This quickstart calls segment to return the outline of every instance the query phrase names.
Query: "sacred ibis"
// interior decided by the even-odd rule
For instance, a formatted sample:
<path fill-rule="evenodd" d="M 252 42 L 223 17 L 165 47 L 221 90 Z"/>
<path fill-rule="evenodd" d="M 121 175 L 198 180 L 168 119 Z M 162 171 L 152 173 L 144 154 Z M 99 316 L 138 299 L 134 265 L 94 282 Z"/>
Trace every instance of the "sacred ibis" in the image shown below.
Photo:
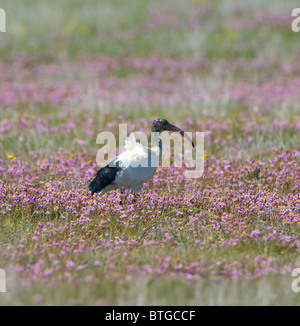
<path fill-rule="evenodd" d="M 150 180 L 154 175 L 159 162 L 161 161 L 162 153 L 162 143 L 160 134 L 164 131 L 170 131 L 179 132 L 182 136 L 187 138 L 194 148 L 194 142 L 179 128 L 171 124 L 167 120 L 160 118 L 156 118 L 153 122 L 151 132 L 153 133 L 154 143 L 151 148 L 145 147 L 140 143 L 136 141 L 133 133 L 125 140 L 125 151 L 119 155 L 107 165 L 99 170 L 92 181 L 89 185 L 89 189 L 93 195 L 95 193 L 103 194 L 112 190 L 119 189 L 122 193 L 125 191 L 127 195 L 131 190 L 135 196 L 142 188 L 144 183 Z"/>

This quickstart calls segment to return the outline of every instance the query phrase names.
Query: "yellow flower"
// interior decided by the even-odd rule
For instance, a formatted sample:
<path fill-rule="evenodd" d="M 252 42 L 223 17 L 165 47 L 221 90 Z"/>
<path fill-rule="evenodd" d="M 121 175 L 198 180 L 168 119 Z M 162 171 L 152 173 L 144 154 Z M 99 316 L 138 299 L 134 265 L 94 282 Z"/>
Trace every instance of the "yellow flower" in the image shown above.
<path fill-rule="evenodd" d="M 86 36 L 90 34 L 90 30 L 88 26 L 82 25 L 81 27 L 80 25 L 79 31 L 81 35 Z"/>
<path fill-rule="evenodd" d="M 7 153 L 7 157 L 13 161 L 17 160 L 16 159 L 16 155 L 15 157 L 13 153 L 10 153 L 12 154 Z"/>

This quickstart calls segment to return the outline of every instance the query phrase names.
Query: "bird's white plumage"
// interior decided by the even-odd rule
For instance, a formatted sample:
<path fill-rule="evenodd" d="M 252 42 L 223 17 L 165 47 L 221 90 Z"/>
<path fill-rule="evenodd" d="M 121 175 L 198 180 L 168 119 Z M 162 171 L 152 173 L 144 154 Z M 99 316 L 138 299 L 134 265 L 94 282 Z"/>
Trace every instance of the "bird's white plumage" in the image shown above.
<path fill-rule="evenodd" d="M 155 162 L 159 163 L 159 147 L 150 148 L 144 147 L 141 143 L 137 142 L 133 133 L 132 133 L 125 139 L 125 151 L 116 157 L 115 162 L 119 164 L 120 170 L 117 174 L 115 179 L 112 185 L 110 185 L 104 189 L 104 192 L 112 190 L 118 188 L 124 188 L 127 193 L 131 190 L 135 193 L 139 192 L 145 183 L 153 177 L 156 171 L 157 165 Z M 150 156 L 154 166 L 150 166 Z"/>

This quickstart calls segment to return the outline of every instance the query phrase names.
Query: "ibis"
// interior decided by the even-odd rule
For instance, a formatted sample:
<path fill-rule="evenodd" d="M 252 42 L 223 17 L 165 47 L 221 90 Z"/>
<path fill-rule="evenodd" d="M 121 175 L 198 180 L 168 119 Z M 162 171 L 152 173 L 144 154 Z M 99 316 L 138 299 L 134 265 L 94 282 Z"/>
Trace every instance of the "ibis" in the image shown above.
<path fill-rule="evenodd" d="M 143 146 L 140 142 L 136 142 L 133 132 L 125 141 L 125 151 L 112 160 L 111 162 L 97 172 L 94 178 L 89 185 L 89 189 L 92 194 L 96 193 L 101 195 L 114 190 L 119 189 L 121 193 L 128 193 L 132 192 L 135 196 L 142 188 L 144 183 L 145 183 L 152 179 L 156 171 L 158 165 L 162 157 L 162 147 L 161 132 L 168 131 L 179 132 L 181 136 L 187 138 L 194 148 L 194 142 L 179 128 L 173 125 L 166 120 L 161 118 L 156 118 L 152 124 L 151 132 L 153 133 L 154 144 L 150 148 Z"/>

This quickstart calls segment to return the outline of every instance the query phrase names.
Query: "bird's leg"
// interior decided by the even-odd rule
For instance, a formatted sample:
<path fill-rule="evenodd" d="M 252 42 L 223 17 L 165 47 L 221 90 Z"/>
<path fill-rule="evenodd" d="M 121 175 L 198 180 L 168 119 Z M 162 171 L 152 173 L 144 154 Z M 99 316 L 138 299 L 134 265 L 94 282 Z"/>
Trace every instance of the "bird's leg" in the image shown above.
<path fill-rule="evenodd" d="M 137 199 L 137 197 L 134 191 L 133 193 L 134 197 L 133 202 L 136 203 Z"/>
<path fill-rule="evenodd" d="M 125 192 L 125 190 L 123 186 L 120 190 L 120 195 L 121 199 L 123 196 Z M 121 205 L 123 205 L 123 203 L 122 199 L 119 201 L 120 206 Z"/>
<path fill-rule="evenodd" d="M 136 203 L 137 197 L 134 190 L 132 189 L 130 189 L 129 193 L 130 193 L 134 196 L 133 201 L 133 203 Z"/>

